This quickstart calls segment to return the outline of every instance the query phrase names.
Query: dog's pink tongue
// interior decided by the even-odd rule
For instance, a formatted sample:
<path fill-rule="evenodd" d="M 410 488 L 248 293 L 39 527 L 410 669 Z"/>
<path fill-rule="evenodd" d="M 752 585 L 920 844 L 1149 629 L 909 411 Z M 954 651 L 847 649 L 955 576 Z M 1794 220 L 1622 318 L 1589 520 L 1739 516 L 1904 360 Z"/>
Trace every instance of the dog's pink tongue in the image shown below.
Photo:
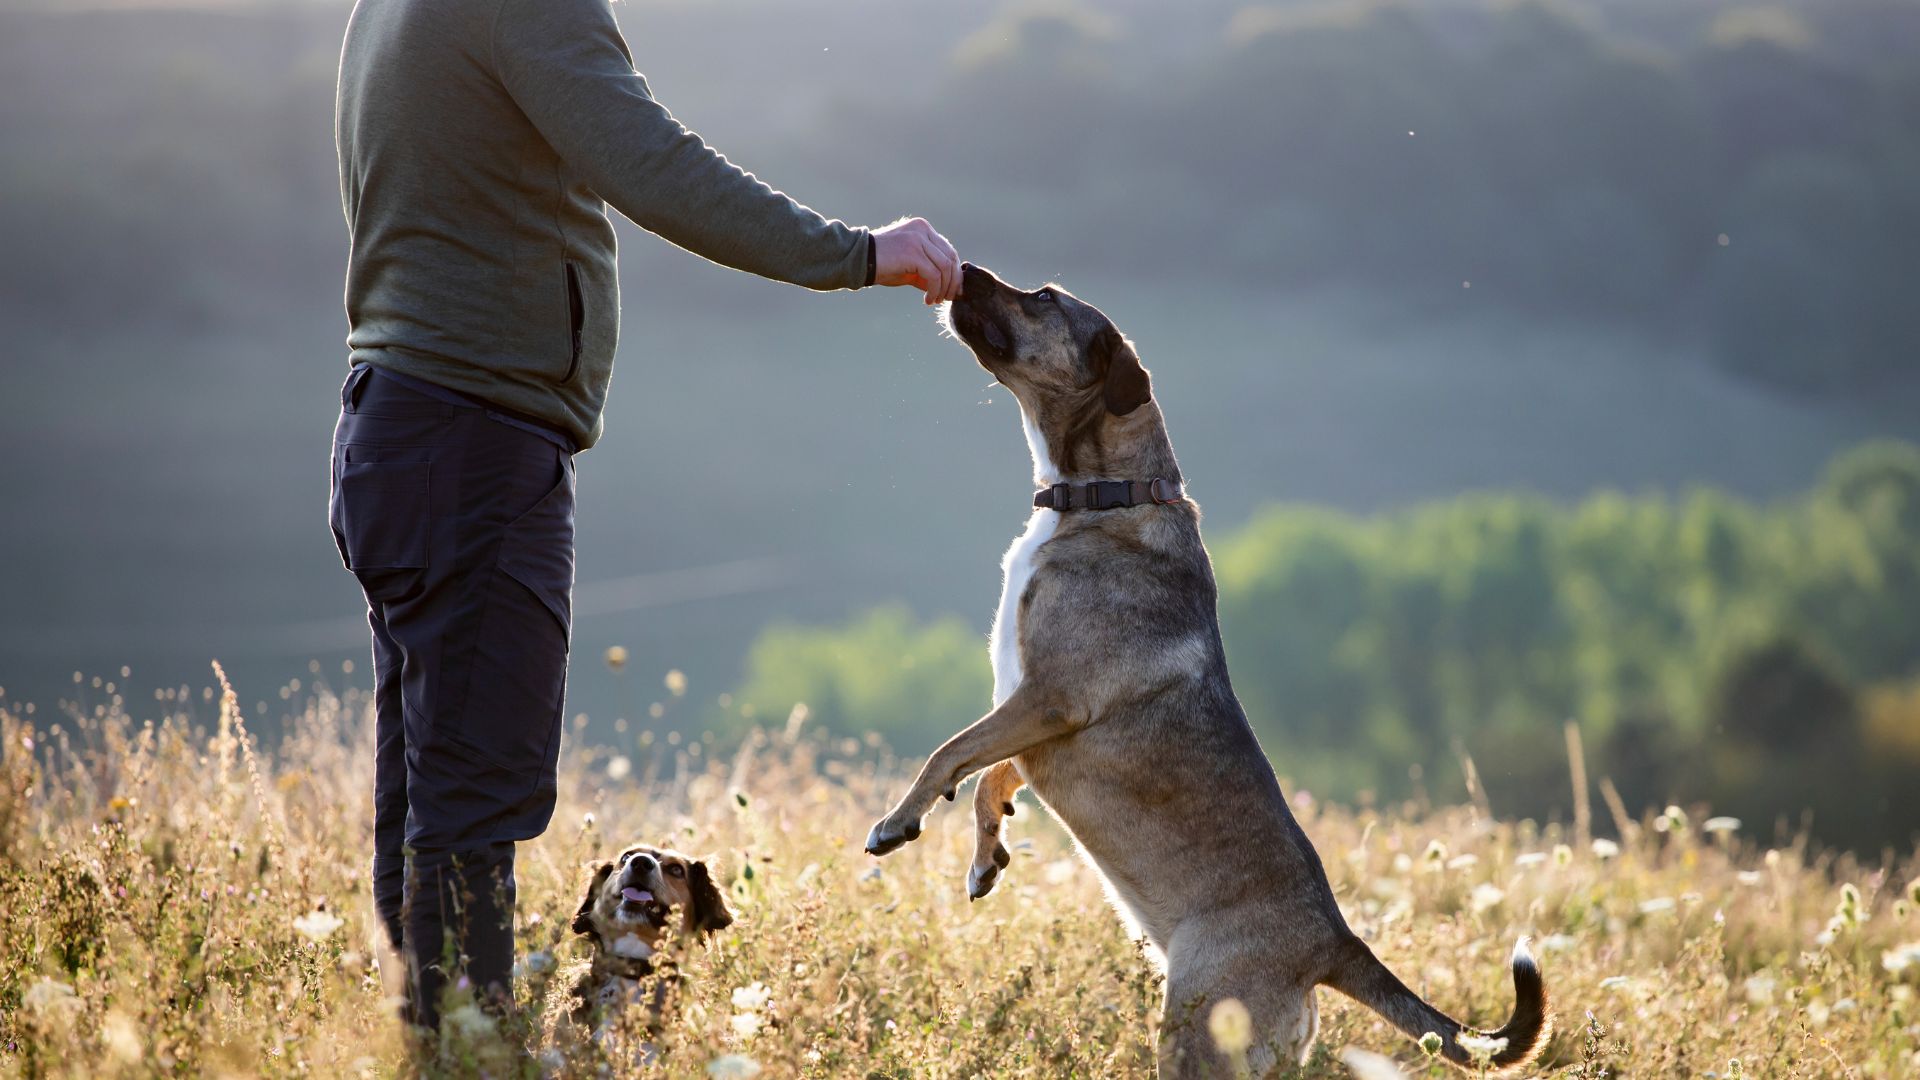
<path fill-rule="evenodd" d="M 622 895 L 625 900 L 638 903 L 652 902 L 653 898 L 651 892 L 632 887 L 627 887 L 622 890 Z"/>

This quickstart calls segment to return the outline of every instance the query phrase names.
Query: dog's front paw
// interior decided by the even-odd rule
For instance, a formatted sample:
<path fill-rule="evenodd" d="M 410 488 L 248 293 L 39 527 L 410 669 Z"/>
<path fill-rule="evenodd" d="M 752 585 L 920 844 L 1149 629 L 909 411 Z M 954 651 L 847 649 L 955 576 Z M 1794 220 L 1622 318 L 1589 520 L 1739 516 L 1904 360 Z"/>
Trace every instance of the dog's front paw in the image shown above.
<path fill-rule="evenodd" d="M 901 819 L 896 815 L 890 815 L 872 827 L 865 842 L 865 851 L 871 855 L 883 856 L 918 838 L 922 832 L 919 818 Z"/>
<path fill-rule="evenodd" d="M 989 861 L 979 861 L 977 855 L 975 864 L 970 868 L 967 884 L 968 893 L 970 901 L 981 899 L 990 893 L 997 883 L 1000 873 L 1010 862 L 1010 852 L 1002 845 L 996 842 L 990 854 Z"/>

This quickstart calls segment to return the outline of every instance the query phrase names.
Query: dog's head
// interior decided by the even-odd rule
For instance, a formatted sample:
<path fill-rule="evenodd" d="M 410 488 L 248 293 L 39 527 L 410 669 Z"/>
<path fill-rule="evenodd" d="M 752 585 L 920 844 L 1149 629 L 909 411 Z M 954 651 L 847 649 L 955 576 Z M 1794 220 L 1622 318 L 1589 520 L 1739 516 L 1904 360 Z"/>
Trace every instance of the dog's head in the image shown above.
<path fill-rule="evenodd" d="M 683 933 L 709 933 L 731 925 L 733 918 L 705 863 L 669 849 L 637 845 L 622 852 L 617 861 L 604 862 L 597 867 L 570 926 L 575 933 L 592 937 L 601 951 L 616 950 L 618 943 L 631 935 L 652 949 L 668 929 L 673 909 L 680 909 Z"/>
<path fill-rule="evenodd" d="M 969 263 L 964 266 L 962 294 L 952 302 L 947 315 L 953 334 L 970 349 L 982 366 L 1015 395 L 1030 426 L 1045 438 L 1045 449 L 1055 464 L 1070 473 L 1092 465 L 1080 459 L 1097 457 L 1108 427 L 1124 422 L 1152 400 L 1151 379 L 1134 349 L 1104 313 L 1052 284 L 1026 292 L 1007 284 L 988 271 Z"/>

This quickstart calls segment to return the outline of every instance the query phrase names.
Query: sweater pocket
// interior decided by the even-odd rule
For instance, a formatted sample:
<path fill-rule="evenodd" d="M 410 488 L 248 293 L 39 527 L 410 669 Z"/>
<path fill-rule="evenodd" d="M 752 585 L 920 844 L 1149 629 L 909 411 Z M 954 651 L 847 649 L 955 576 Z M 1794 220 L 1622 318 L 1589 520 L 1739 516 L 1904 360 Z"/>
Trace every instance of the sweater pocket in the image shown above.
<path fill-rule="evenodd" d="M 564 263 L 565 280 L 568 305 L 569 329 L 569 362 L 561 383 L 571 383 L 578 370 L 582 351 L 585 318 L 584 299 L 576 264 L 569 260 Z"/>

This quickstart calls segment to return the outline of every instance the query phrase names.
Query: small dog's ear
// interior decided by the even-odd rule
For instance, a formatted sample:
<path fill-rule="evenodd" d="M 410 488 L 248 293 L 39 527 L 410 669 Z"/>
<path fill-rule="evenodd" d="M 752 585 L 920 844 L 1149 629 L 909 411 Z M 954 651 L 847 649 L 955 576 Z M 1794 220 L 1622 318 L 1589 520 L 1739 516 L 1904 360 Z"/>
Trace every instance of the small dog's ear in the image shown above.
<path fill-rule="evenodd" d="M 1117 416 L 1125 416 L 1152 399 L 1150 375 L 1141 364 L 1136 351 L 1117 329 L 1109 325 L 1098 333 L 1090 346 L 1092 365 L 1095 371 L 1102 373 L 1105 405 L 1108 412 Z"/>
<path fill-rule="evenodd" d="M 592 912 L 602 885 L 615 869 L 615 864 L 611 862 L 604 862 L 597 869 L 585 892 L 582 902 L 571 923 L 572 932 L 582 935 L 591 935 L 594 931 L 592 920 Z"/>
<path fill-rule="evenodd" d="M 689 870 L 689 886 L 692 898 L 692 908 L 687 917 L 693 929 L 708 933 L 728 927 L 735 920 L 722 894 L 715 885 L 704 862 L 693 862 Z"/>

